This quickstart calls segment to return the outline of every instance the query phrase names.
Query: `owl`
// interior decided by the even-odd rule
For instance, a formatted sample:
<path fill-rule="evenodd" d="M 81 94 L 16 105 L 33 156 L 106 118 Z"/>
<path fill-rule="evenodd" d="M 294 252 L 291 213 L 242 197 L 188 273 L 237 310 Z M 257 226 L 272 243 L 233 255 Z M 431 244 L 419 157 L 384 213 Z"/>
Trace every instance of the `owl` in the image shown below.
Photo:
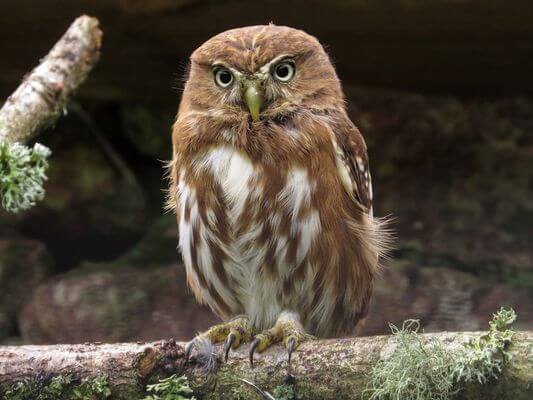
<path fill-rule="evenodd" d="M 271 24 L 229 30 L 210 39 L 193 52 L 190 59 L 190 68 L 173 130 L 173 157 L 169 165 L 170 186 L 167 204 L 176 212 L 179 229 L 179 245 L 186 270 L 188 284 L 198 301 L 208 305 L 224 322 L 202 333 L 187 345 L 187 358 L 198 339 L 224 343 L 224 356 L 243 343 L 249 342 L 249 358 L 253 365 L 254 355 L 279 342 L 286 347 L 289 359 L 300 343 L 311 337 L 335 337 L 350 334 L 367 313 L 373 285 L 387 241 L 382 221 L 372 216 L 372 185 L 366 146 L 363 137 L 347 115 L 341 84 L 327 54 L 317 39 L 300 30 Z"/>

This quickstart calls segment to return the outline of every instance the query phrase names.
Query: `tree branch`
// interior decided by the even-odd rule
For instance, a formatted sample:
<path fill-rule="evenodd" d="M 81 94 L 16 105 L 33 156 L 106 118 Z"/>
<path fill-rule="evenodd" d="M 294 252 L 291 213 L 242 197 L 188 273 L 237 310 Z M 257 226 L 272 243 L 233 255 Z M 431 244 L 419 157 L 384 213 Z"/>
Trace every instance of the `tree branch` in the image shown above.
<path fill-rule="evenodd" d="M 23 82 L 7 100 L 0 110 L 0 141 L 15 142 L 27 142 L 41 130 L 54 122 L 60 115 L 66 104 L 67 99 L 85 79 L 99 58 L 102 33 L 97 18 L 82 16 L 75 20 L 71 26 L 37 67 L 25 78 Z"/>
<path fill-rule="evenodd" d="M 72 374 L 81 379 L 91 379 L 103 375 L 107 376 L 113 399 L 124 399 L 135 400 L 143 397 L 146 383 L 155 378 L 172 374 L 186 374 L 197 397 L 204 399 L 257 399 L 257 393 L 250 385 L 243 383 L 242 378 L 273 394 L 274 389 L 288 381 L 293 382 L 295 391 L 305 400 L 322 399 L 358 399 L 366 388 L 369 370 L 379 361 L 386 358 L 394 351 L 397 341 L 391 336 L 366 337 L 305 342 L 295 354 L 289 368 L 285 351 L 281 346 L 277 346 L 256 357 L 254 369 L 250 369 L 246 348 L 231 352 L 228 363 L 220 363 L 216 372 L 209 374 L 203 371 L 194 359 L 186 364 L 183 358 L 185 344 L 172 341 L 147 343 L 95 344 L 34 346 L 14 346 L 0 347 L 0 393 L 15 382 L 53 374 Z M 483 385 L 472 385 L 461 392 L 462 399 L 511 399 L 516 400 L 533 398 L 533 332 L 516 332 L 509 350 L 512 357 L 510 362 L 504 369 L 500 378 Z M 483 334 L 479 332 L 471 333 L 451 333 L 423 334 L 424 340 L 440 338 L 446 347 L 453 348 Z"/>
<path fill-rule="evenodd" d="M 37 144 L 31 149 L 21 144 L 30 140 L 40 131 L 53 123 L 66 108 L 67 99 L 85 79 L 99 58 L 102 33 L 97 19 L 86 16 L 81 16 L 75 20 L 68 30 L 36 68 L 28 75 L 17 89 L 7 100 L 0 110 L 0 204 L 6 211 L 15 212 L 28 209 L 44 196 L 43 184 L 46 179 L 47 159 L 51 151 L 44 146 Z"/>

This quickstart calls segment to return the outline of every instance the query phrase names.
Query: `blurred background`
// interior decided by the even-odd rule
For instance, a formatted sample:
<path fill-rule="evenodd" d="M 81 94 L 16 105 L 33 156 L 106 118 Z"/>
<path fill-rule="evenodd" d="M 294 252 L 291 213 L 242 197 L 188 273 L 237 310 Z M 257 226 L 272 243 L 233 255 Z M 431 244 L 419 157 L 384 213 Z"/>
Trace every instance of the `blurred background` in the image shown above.
<path fill-rule="evenodd" d="M 4 0 L 0 6 L 0 99 L 5 99 L 54 44 L 77 16 L 85 13 L 99 18 L 104 34 L 101 60 L 68 109 L 68 113 L 37 139 L 53 149 L 45 200 L 29 211 L 14 216 L 0 211 L 0 343 L 66 343 L 173 338 L 185 340 L 217 320 L 208 309 L 198 306 L 186 286 L 177 243 L 175 218 L 163 212 L 164 189 L 163 164 L 171 154 L 170 127 L 175 116 L 189 53 L 214 34 L 233 27 L 271 22 L 298 27 L 318 37 L 330 52 L 346 91 L 350 115 L 366 136 L 374 179 L 377 216 L 392 215 L 398 239 L 393 256 L 378 282 L 364 334 L 388 333 L 388 322 L 399 323 L 408 318 L 419 318 L 426 331 L 484 329 L 491 314 L 503 305 L 512 306 L 519 314 L 517 329 L 533 329 L 533 63 L 533 4 L 528 0 L 298 0 L 226 1 L 204 0 Z"/>

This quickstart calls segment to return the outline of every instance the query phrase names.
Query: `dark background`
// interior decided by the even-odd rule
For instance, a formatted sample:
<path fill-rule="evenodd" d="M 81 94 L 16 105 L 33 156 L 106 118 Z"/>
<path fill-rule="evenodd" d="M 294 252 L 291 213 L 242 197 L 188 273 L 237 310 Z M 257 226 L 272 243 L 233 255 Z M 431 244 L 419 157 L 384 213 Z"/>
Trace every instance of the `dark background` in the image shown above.
<path fill-rule="evenodd" d="M 90 1 L 18 0 L 0 4 L 0 98 L 5 99 L 48 51 L 76 17 L 85 13 L 99 18 L 104 34 L 101 60 L 61 120 L 37 139 L 53 150 L 45 200 L 29 211 L 14 216 L 0 212 L 0 343 L 38 343 L 135 340 L 173 337 L 184 340 L 216 320 L 208 310 L 197 305 L 186 288 L 178 253 L 175 220 L 161 210 L 164 196 L 163 161 L 170 159 L 170 127 L 178 105 L 183 76 L 190 52 L 209 37 L 228 28 L 273 22 L 301 28 L 318 37 L 330 53 L 345 88 L 351 116 L 363 132 L 368 142 L 375 187 L 377 215 L 392 215 L 398 240 L 393 256 L 378 283 L 369 318 L 362 334 L 387 333 L 387 322 L 399 323 L 406 318 L 419 318 L 426 330 L 471 330 L 484 328 L 491 314 L 503 305 L 513 306 L 519 315 L 517 329 L 533 328 L 533 256 L 531 246 L 533 214 L 533 4 L 529 1 L 428 0 L 232 1 L 186 0 L 94 0 Z"/>

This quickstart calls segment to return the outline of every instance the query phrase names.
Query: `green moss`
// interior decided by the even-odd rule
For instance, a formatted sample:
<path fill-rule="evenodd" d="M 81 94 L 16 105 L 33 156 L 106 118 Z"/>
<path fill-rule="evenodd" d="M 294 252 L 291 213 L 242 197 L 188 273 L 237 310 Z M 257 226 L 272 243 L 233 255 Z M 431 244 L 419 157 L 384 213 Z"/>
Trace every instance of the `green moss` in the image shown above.
<path fill-rule="evenodd" d="M 398 344 L 390 357 L 377 363 L 370 373 L 369 386 L 365 393 L 369 395 L 369 400 L 399 400 L 403 399 L 422 400 L 448 400 L 460 390 L 463 384 L 471 382 L 485 383 L 492 378 L 497 378 L 504 364 L 509 358 L 506 348 L 514 332 L 508 328 L 516 320 L 516 314 L 512 309 L 506 310 L 502 308 L 491 320 L 488 333 L 454 349 L 448 349 L 440 339 L 425 340 L 418 334 L 419 324 L 416 320 L 405 321 L 401 330 L 391 324 L 392 332 Z"/>
<path fill-rule="evenodd" d="M 261 399 L 272 400 L 298 400 L 306 398 L 296 393 L 296 389 L 294 379 L 291 375 L 289 379 L 284 383 L 274 388 L 271 394 L 253 383 L 247 380 L 243 379 L 238 379 L 251 388 L 259 395 Z M 242 391 L 238 393 L 234 393 L 234 395 L 232 398 L 244 399 L 248 399 L 250 395 L 245 395 Z"/>
<path fill-rule="evenodd" d="M 107 399 L 111 394 L 108 384 L 106 376 L 101 376 L 94 379 L 83 382 L 78 386 L 74 387 L 70 396 L 69 399 L 74 400 L 84 400 L 103 399 Z"/>
<path fill-rule="evenodd" d="M 106 377 L 102 376 L 88 380 L 80 381 L 69 374 L 44 378 L 40 377 L 35 379 L 18 382 L 4 394 L 4 400 L 103 400 L 108 398 L 111 394 Z"/>
<path fill-rule="evenodd" d="M 3 208 L 10 212 L 16 212 L 28 209 L 44 197 L 43 183 L 47 180 L 45 172 L 48 166 L 47 159 L 51 153 L 48 148 L 38 143 L 31 149 L 19 143 L 9 143 L 4 141 L 0 143 L 0 202 Z"/>
<path fill-rule="evenodd" d="M 275 388 L 273 392 L 273 397 L 277 400 L 296 400 L 300 398 L 296 393 L 294 385 L 284 384 Z"/>
<path fill-rule="evenodd" d="M 147 391 L 151 393 L 151 394 L 147 396 L 142 400 L 195 400 L 192 389 L 190 387 L 186 376 L 181 376 L 174 375 L 160 380 L 155 384 L 147 385 Z"/>

